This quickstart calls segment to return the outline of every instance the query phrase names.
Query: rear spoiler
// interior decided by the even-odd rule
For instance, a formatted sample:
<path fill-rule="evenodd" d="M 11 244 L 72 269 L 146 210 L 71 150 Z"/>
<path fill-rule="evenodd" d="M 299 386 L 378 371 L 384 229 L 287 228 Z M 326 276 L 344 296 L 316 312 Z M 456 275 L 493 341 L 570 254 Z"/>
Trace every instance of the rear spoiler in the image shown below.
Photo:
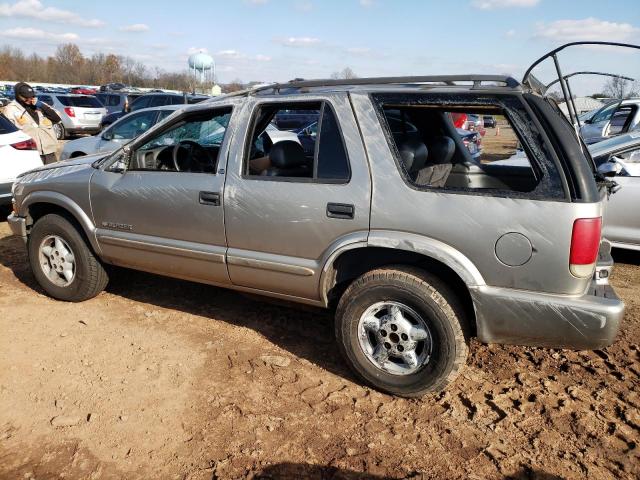
<path fill-rule="evenodd" d="M 561 51 L 572 46 L 583 46 L 587 45 L 596 46 L 610 46 L 636 49 L 640 50 L 640 45 L 629 44 L 616 42 L 594 41 L 583 41 L 579 42 L 571 42 L 558 47 L 544 55 L 532 64 L 525 73 L 522 84 L 528 87 L 532 91 L 544 96 L 550 86 L 559 82 L 571 122 L 577 132 L 580 127 L 580 123 L 570 87 L 569 78 L 576 75 L 592 74 L 616 77 L 632 80 L 631 78 L 618 75 L 598 72 L 577 72 L 567 75 L 563 75 L 559 60 L 557 54 Z M 558 79 L 546 85 L 541 82 L 532 74 L 532 70 L 544 61 L 550 58 L 553 60 L 556 72 L 558 76 Z"/>

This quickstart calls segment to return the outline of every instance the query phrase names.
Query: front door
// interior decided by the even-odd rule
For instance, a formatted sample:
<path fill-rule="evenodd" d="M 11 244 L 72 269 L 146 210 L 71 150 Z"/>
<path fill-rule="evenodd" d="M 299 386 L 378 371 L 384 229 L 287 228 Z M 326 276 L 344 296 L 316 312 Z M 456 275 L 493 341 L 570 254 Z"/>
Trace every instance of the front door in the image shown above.
<path fill-rule="evenodd" d="M 336 95 L 314 101 L 284 101 L 280 98 L 251 101 L 246 107 L 248 142 L 243 135 L 237 135 L 230 159 L 225 196 L 225 221 L 229 247 L 227 259 L 230 278 L 235 285 L 296 297 L 317 300 L 319 296 L 319 281 L 327 255 L 340 245 L 366 241 L 369 225 L 370 180 L 364 150 L 348 97 Z M 318 128 L 312 133 L 310 128 L 302 128 L 298 133 L 277 129 L 274 120 L 279 112 L 293 113 L 299 110 L 314 113 L 308 120 L 310 126 L 317 124 Z M 310 141 L 316 142 L 312 149 L 306 144 Z M 309 137 L 301 140 L 302 134 Z"/>
<path fill-rule="evenodd" d="M 123 174 L 109 169 L 100 170 L 93 176 L 91 186 L 91 200 L 98 242 L 105 258 L 112 263 L 176 277 L 217 284 L 229 283 L 224 259 L 226 247 L 222 201 L 224 176 L 218 173 L 218 167 L 224 169 L 228 142 L 226 132 L 232 112 L 230 107 L 202 110 L 186 113 L 141 144 L 132 146 L 126 170 Z"/>

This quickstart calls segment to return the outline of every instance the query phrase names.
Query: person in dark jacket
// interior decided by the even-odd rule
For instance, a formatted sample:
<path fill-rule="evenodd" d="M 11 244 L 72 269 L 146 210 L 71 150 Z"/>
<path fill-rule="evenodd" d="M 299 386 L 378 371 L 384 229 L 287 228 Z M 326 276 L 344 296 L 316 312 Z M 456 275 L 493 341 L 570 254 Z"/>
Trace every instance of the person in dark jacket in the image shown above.
<path fill-rule="evenodd" d="M 47 164 L 56 162 L 56 151 L 59 144 L 53 128 L 53 124 L 60 122 L 61 118 L 54 109 L 43 102 L 37 101 L 35 92 L 31 86 L 23 82 L 19 82 L 14 86 L 15 99 L 6 106 L 3 111 L 4 116 L 20 129 L 33 138 L 36 143 L 43 162 Z"/>

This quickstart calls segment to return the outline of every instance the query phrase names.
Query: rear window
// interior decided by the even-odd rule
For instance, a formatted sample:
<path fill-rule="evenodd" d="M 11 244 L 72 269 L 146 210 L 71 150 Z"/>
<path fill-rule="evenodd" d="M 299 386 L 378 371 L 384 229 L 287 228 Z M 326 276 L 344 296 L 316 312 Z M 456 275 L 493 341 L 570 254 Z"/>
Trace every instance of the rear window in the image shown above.
<path fill-rule="evenodd" d="M 4 134 L 11 133 L 17 131 L 17 128 L 7 119 L 4 116 L 0 115 L 0 134 Z"/>
<path fill-rule="evenodd" d="M 59 96 L 58 99 L 64 106 L 76 107 L 93 108 L 102 108 L 103 106 L 101 102 L 96 98 L 92 96 Z"/>

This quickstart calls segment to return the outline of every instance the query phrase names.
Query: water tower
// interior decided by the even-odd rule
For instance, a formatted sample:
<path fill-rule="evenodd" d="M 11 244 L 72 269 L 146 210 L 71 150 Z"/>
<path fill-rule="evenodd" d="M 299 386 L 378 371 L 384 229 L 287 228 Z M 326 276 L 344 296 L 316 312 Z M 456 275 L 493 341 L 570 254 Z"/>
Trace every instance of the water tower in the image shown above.
<path fill-rule="evenodd" d="M 193 73 L 194 78 L 202 84 L 205 83 L 214 83 L 215 79 L 215 66 L 214 59 L 203 51 L 191 55 L 188 59 L 189 70 Z"/>

